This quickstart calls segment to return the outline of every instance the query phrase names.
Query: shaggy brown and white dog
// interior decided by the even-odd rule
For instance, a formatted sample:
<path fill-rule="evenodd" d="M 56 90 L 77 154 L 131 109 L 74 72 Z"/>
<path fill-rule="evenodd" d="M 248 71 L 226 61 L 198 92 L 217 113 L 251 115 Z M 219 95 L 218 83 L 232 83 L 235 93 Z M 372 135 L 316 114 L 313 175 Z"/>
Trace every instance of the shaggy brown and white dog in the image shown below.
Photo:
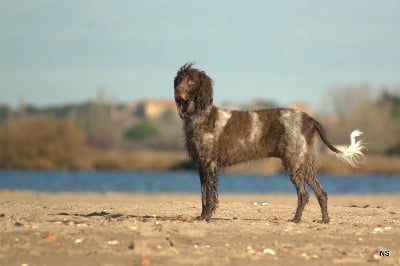
<path fill-rule="evenodd" d="M 354 139 L 363 133 L 355 129 L 351 134 L 351 144 L 347 150 L 342 151 L 333 146 L 328 140 L 320 123 L 305 113 L 293 109 L 281 108 L 250 111 L 242 111 L 221 109 L 213 105 L 213 96 L 212 81 L 205 72 L 191 67 L 193 63 L 187 63 L 178 70 L 174 83 L 175 100 L 179 115 L 183 121 L 186 147 L 189 155 L 197 167 L 201 181 L 202 209 L 200 219 L 209 220 L 216 208 L 218 201 L 217 187 L 218 173 L 222 168 L 239 163 L 266 157 L 276 157 L 281 158 L 283 165 L 296 189 L 298 198 L 297 210 L 292 222 L 300 222 L 303 210 L 309 199 L 305 186 L 306 182 L 316 194 L 321 210 L 323 223 L 329 223 L 329 218 L 327 208 L 327 194 L 319 182 L 317 176 L 317 160 L 316 143 L 318 134 L 330 150 L 336 153 L 337 157 L 354 166 L 363 158 L 362 150 L 364 147 L 360 141 Z"/>

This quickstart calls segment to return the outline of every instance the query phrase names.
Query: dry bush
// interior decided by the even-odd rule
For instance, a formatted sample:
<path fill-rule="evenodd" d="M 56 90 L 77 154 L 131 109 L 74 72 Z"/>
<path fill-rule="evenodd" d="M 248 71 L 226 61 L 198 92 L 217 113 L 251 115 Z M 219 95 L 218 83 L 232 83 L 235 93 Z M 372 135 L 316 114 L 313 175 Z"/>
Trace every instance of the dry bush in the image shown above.
<path fill-rule="evenodd" d="M 63 169 L 90 168 L 90 163 L 86 157 L 88 151 L 83 132 L 78 129 L 71 123 L 68 120 L 51 118 L 44 116 L 38 117 L 27 117 L 9 120 L 3 123 L 0 127 L 0 168 L 7 168 L 40 169 Z"/>

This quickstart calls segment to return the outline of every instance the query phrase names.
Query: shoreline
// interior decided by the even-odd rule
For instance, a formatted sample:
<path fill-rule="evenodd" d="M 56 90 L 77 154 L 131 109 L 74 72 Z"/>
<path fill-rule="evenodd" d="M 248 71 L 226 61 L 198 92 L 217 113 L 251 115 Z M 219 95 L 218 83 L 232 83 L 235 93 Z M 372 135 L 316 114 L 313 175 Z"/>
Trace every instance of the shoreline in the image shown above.
<path fill-rule="evenodd" d="M 166 171 L 195 170 L 195 167 L 189 159 L 185 151 L 169 151 L 141 150 L 133 152 L 120 151 L 98 152 L 93 151 L 85 159 L 87 162 L 80 167 L 61 169 L 46 167 L 39 163 L 32 162 L 31 167 L 22 168 L 28 170 L 101 170 L 140 171 Z M 366 155 L 366 160 L 364 164 L 356 168 L 351 167 L 351 166 L 336 159 L 334 155 L 322 152 L 319 156 L 320 163 L 318 172 L 323 174 L 340 175 L 360 175 L 371 174 L 394 175 L 400 175 L 400 157 L 393 156 L 371 155 Z M 240 164 L 225 169 L 221 172 L 240 174 L 260 174 L 260 175 L 281 173 L 284 171 L 280 160 L 276 158 L 266 158 Z"/>
<path fill-rule="evenodd" d="M 400 194 L 329 195 L 328 209 L 331 220 L 329 224 L 316 223 L 320 218 L 320 211 L 316 197 L 310 194 L 310 201 L 304 212 L 302 222 L 298 224 L 286 221 L 293 216 L 297 202 L 297 194 L 221 194 L 219 207 L 210 223 L 195 220 L 201 209 L 200 194 L 182 193 L 49 193 L 22 191 L 0 191 L 0 260 L 7 265 L 71 265 L 158 265 L 330 265 L 364 265 L 371 262 L 387 265 L 400 264 Z M 380 251 L 389 251 L 389 256 L 380 256 Z"/>

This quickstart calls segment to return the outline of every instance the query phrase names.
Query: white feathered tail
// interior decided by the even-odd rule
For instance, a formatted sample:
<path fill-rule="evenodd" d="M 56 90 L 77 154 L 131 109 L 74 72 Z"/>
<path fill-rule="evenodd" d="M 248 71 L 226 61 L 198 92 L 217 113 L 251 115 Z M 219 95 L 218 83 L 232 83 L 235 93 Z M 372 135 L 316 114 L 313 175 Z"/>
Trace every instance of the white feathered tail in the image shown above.
<path fill-rule="evenodd" d="M 359 130 L 355 130 L 350 134 L 350 138 L 351 144 L 345 149 L 339 149 L 330 143 L 322 126 L 318 121 L 312 119 L 312 121 L 323 142 L 325 143 L 330 150 L 336 153 L 337 158 L 349 164 L 354 167 L 358 167 L 361 164 L 365 162 L 364 155 L 362 151 L 366 148 L 361 140 L 356 141 L 356 137 L 360 136 L 364 133 Z"/>
<path fill-rule="evenodd" d="M 361 140 L 356 141 L 356 137 L 358 137 L 362 135 L 364 133 L 359 130 L 354 130 L 350 135 L 350 140 L 351 142 L 347 149 L 342 150 L 338 150 L 341 152 L 336 153 L 337 158 L 338 158 L 343 161 L 349 163 L 352 167 L 357 167 L 365 161 L 364 156 L 364 155 L 361 150 L 367 149 L 366 148 Z"/>

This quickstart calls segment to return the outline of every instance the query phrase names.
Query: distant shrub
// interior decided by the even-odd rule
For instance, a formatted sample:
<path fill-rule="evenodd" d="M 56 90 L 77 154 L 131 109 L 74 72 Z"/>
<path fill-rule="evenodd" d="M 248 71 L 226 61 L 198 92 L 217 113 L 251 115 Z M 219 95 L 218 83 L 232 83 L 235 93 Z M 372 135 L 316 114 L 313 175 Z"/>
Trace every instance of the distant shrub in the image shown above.
<path fill-rule="evenodd" d="M 158 129 L 149 122 L 141 122 L 131 127 L 127 130 L 125 132 L 124 137 L 131 140 L 141 140 L 149 138 L 156 137 L 160 135 Z"/>
<path fill-rule="evenodd" d="M 391 147 L 386 150 L 385 154 L 391 156 L 400 156 L 400 143 L 397 144 Z"/>
<path fill-rule="evenodd" d="M 38 117 L 28 117 L 9 120 L 0 125 L 0 168 L 42 169 L 66 169 L 87 168 L 88 164 L 86 157 L 87 147 L 83 132 L 77 128 L 69 121 L 65 119 L 56 119 L 44 116 Z"/>

